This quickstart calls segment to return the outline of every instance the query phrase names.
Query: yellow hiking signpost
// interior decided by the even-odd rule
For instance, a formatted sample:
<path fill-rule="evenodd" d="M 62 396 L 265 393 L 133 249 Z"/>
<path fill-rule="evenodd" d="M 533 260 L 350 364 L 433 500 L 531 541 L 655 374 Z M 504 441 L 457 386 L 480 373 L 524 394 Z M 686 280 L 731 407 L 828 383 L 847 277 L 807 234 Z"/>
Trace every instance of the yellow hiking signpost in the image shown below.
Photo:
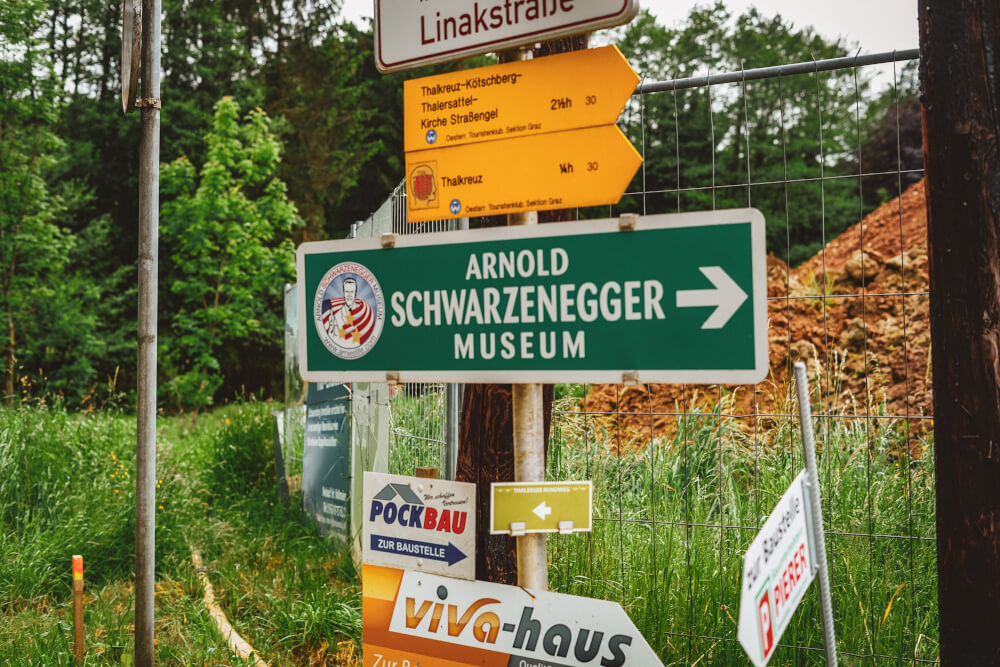
<path fill-rule="evenodd" d="M 406 153 L 407 194 L 408 220 L 414 222 L 460 217 L 508 214 L 529 211 L 600 205 L 618 202 L 643 159 L 614 124 L 597 127 L 447 148 Z"/>
<path fill-rule="evenodd" d="M 404 82 L 404 150 L 408 152 L 531 135 L 614 124 L 639 82 L 639 78 L 616 46 L 607 46 L 530 60 L 517 61 L 490 67 L 460 71 Z"/>
<path fill-rule="evenodd" d="M 613 204 L 618 202 L 643 160 L 614 122 L 640 80 L 615 46 L 532 59 L 407 81 L 404 85 L 404 147 L 406 151 L 407 219 L 412 222 Z"/>
<path fill-rule="evenodd" d="M 491 534 L 505 534 L 520 535 L 530 533 L 555 532 L 566 534 L 574 532 L 589 532 L 592 528 L 592 481 L 572 481 L 568 482 L 520 482 L 491 484 L 491 509 L 490 530 Z"/>

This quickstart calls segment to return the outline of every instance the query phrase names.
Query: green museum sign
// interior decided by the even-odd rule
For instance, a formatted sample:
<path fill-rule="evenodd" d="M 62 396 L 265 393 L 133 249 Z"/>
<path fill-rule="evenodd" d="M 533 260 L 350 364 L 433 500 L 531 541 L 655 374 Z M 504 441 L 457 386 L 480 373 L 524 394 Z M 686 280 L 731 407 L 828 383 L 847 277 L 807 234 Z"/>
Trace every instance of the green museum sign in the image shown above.
<path fill-rule="evenodd" d="M 527 382 L 755 383 L 767 373 L 766 293 L 764 219 L 755 208 L 696 213 L 641 216 L 514 227 L 305 243 L 297 254 L 301 374 L 306 381 Z"/>

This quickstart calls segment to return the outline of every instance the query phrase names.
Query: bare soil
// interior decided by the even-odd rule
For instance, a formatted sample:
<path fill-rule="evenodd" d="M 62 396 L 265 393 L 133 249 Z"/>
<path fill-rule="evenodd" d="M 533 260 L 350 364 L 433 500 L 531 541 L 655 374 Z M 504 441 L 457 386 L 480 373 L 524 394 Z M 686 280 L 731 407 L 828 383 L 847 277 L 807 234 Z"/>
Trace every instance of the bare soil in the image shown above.
<path fill-rule="evenodd" d="M 931 415 L 930 349 L 925 184 L 922 179 L 899 197 L 883 205 L 828 244 L 820 253 L 791 271 L 777 256 L 767 256 L 770 376 L 762 383 L 748 386 L 709 387 L 686 385 L 594 385 L 580 404 L 581 411 L 607 413 L 622 441 L 637 446 L 675 430 L 677 412 L 712 408 L 725 394 L 724 414 L 733 415 L 744 430 L 767 431 L 778 414 L 795 413 L 789 379 L 792 362 L 806 361 L 811 377 L 820 384 L 823 404 L 812 408 L 816 413 L 898 417 L 910 421 L 911 452 L 916 452 L 915 437 L 930 426 L 930 420 L 912 418 Z"/>

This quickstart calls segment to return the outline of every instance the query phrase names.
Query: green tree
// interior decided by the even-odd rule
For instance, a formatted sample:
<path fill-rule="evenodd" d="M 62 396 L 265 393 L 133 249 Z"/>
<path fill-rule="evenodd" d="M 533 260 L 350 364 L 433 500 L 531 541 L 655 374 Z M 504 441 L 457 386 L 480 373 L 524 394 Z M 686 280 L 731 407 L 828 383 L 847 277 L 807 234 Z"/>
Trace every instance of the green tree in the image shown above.
<path fill-rule="evenodd" d="M 374 107 L 367 103 L 374 79 L 363 79 L 358 74 L 369 54 L 358 48 L 344 27 L 332 28 L 318 44 L 313 44 L 304 36 L 288 38 L 283 50 L 266 65 L 263 76 L 267 83 L 265 105 L 271 115 L 281 119 L 280 134 L 287 148 L 280 174 L 306 222 L 303 237 L 308 240 L 326 237 L 348 227 L 351 220 L 338 220 L 335 212 L 352 195 L 357 196 L 359 180 L 365 170 L 372 168 L 371 162 L 380 144 L 375 140 Z"/>
<path fill-rule="evenodd" d="M 6 327 L 5 374 L 5 395 L 10 402 L 21 388 L 18 379 L 31 339 L 29 333 L 50 310 L 46 308 L 62 295 L 62 276 L 72 241 L 56 223 L 63 205 L 58 193 L 53 192 L 47 179 L 57 160 L 62 144 L 53 131 L 57 115 L 50 102 L 57 89 L 51 63 L 38 37 L 45 4 L 39 0 L 0 3 L 0 203 L 0 302 L 3 306 Z"/>
<path fill-rule="evenodd" d="M 295 206 L 287 198 L 285 184 L 275 176 L 280 164 L 282 145 L 271 130 L 271 121 L 261 109 L 252 110 L 241 122 L 237 102 L 225 97 L 216 106 L 211 130 L 206 134 L 207 158 L 199 170 L 184 156 L 163 167 L 160 183 L 165 200 L 161 207 L 162 273 L 161 311 L 167 320 L 160 349 L 164 381 L 162 392 L 177 409 L 200 408 L 211 404 L 234 360 L 233 354 L 255 347 L 270 352 L 278 369 L 282 323 L 282 288 L 294 275 L 294 247 L 290 234 L 302 223 Z"/>
<path fill-rule="evenodd" d="M 653 213 L 754 205 L 763 211 L 768 224 L 768 249 L 796 264 L 805 259 L 859 218 L 858 183 L 820 178 L 850 174 L 848 160 L 858 145 L 856 103 L 864 99 L 868 84 L 861 74 L 856 84 L 853 70 L 833 71 L 649 94 L 629 104 L 624 119 L 627 133 L 636 146 L 644 146 L 645 164 L 628 191 L 648 193 L 644 196 L 625 199 L 620 207 Z M 721 2 L 693 8 L 685 24 L 677 28 L 661 27 L 647 11 L 613 35 L 622 52 L 645 81 L 683 78 L 843 56 L 848 48 L 840 42 L 823 39 L 810 28 L 795 28 L 780 16 L 766 17 L 753 8 L 735 17 Z"/>
<path fill-rule="evenodd" d="M 863 195 L 866 212 L 897 196 L 923 177 L 922 121 L 917 61 L 910 61 L 894 74 L 893 81 L 869 105 L 867 120 L 871 123 L 866 127 L 864 141 L 855 151 L 849 163 L 850 171 L 871 174 L 863 178 Z"/>

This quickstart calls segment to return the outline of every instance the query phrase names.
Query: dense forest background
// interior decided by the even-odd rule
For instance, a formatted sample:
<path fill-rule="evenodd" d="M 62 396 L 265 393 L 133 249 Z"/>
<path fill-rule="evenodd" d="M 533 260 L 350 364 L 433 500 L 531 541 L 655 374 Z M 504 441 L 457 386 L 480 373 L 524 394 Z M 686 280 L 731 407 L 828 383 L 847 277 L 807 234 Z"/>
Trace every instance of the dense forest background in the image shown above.
<path fill-rule="evenodd" d="M 294 247 L 303 241 L 344 237 L 352 223 L 369 215 L 402 179 L 402 80 L 492 62 L 489 57 L 395 75 L 379 75 L 374 68 L 371 28 L 340 22 L 337 0 L 163 0 L 159 349 L 160 407 L 173 411 L 197 409 L 240 395 L 272 396 L 281 392 L 282 284 L 294 280 Z M 10 0 L 0 3 L 0 308 L 5 325 L 2 393 L 8 401 L 59 400 L 84 409 L 131 405 L 134 400 L 139 113 L 123 116 L 120 98 L 121 5 L 97 0 Z M 914 68 L 902 69 L 896 89 L 850 71 L 748 84 L 745 96 L 720 90 L 710 103 L 703 90 L 645 97 L 642 107 L 633 99 L 622 119 L 633 143 L 646 146 L 645 189 L 664 193 L 641 203 L 648 212 L 746 205 L 748 188 L 678 190 L 708 181 L 729 184 L 796 178 L 919 169 L 922 163 Z M 721 2 L 694 9 L 684 25 L 665 28 L 646 13 L 624 28 L 595 35 L 591 44 L 617 43 L 642 78 L 656 80 L 849 55 L 854 48 L 752 10 L 734 17 Z M 822 208 L 811 204 L 820 186 L 790 190 L 765 188 L 750 194 L 769 219 L 769 242 L 792 264 L 818 250 L 821 224 L 827 241 L 899 189 L 895 172 L 864 181 L 829 181 L 820 193 Z M 802 214 L 793 227 L 783 218 L 790 209 Z M 638 198 L 630 197 L 621 206 L 640 211 Z"/>

